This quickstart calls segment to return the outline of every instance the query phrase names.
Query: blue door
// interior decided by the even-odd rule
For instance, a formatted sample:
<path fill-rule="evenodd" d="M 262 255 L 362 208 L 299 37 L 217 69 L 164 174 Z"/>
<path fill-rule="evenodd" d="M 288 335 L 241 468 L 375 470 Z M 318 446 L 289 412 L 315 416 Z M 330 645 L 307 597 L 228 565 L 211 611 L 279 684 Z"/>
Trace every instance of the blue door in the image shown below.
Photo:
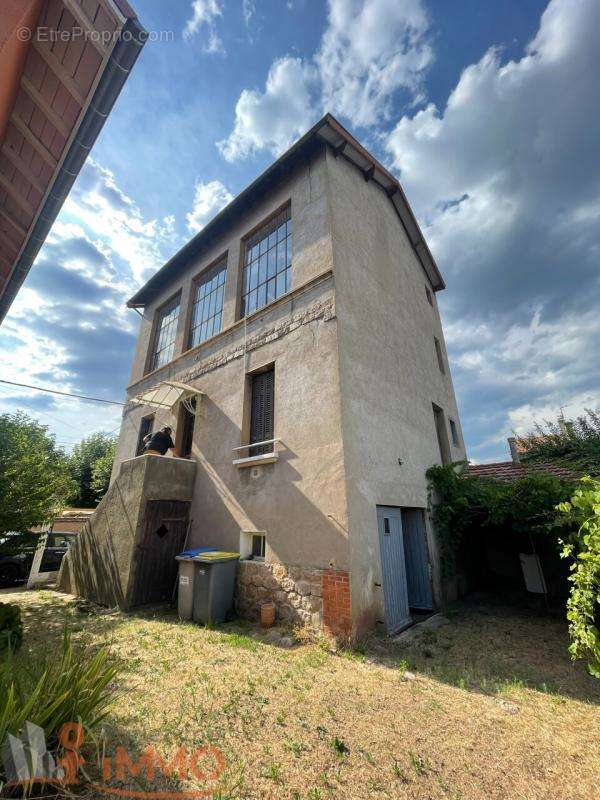
<path fill-rule="evenodd" d="M 411 608 L 422 610 L 433 610 L 433 603 L 426 532 L 422 509 L 406 509 L 402 510 L 402 522 L 407 579 L 408 601 Z"/>
<path fill-rule="evenodd" d="M 381 506 L 377 507 L 381 565 L 382 584 L 385 608 L 385 617 L 387 632 L 391 636 L 411 623 L 409 608 L 402 526 L 401 509 Z"/>

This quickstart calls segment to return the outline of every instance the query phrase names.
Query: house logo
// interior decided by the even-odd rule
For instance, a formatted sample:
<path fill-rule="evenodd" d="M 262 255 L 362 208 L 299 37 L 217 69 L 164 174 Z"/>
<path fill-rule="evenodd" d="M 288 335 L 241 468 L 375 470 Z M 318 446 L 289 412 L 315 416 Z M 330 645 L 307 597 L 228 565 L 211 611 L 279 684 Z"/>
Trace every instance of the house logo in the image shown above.
<path fill-rule="evenodd" d="M 206 746 L 190 751 L 181 745 L 168 760 L 150 745 L 136 758 L 123 747 L 117 746 L 113 756 L 104 755 L 101 761 L 101 780 L 92 780 L 83 769 L 86 762 L 80 751 L 84 742 L 84 729 L 80 723 L 66 723 L 60 728 L 58 752 L 62 755 L 56 757 L 48 751 L 44 730 L 31 722 L 26 722 L 20 739 L 8 733 L 1 749 L 1 757 L 7 781 L 2 788 L 29 787 L 35 784 L 51 784 L 62 787 L 85 782 L 92 788 L 106 795 L 127 798 L 142 798 L 146 800 L 185 800 L 212 796 L 215 789 L 214 784 L 225 770 L 226 764 L 224 756 L 218 748 Z M 131 777 L 139 787 L 141 777 L 149 788 L 143 791 L 125 788 L 113 784 L 126 782 Z M 196 788 L 189 790 L 178 788 L 182 781 L 193 781 Z"/>

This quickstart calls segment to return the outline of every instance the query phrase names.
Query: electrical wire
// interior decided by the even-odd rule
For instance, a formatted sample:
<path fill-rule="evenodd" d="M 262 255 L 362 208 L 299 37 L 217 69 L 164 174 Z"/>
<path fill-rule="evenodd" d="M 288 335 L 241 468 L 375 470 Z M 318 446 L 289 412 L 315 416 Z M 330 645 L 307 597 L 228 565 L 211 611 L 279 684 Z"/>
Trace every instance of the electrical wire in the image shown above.
<path fill-rule="evenodd" d="M 126 405 L 123 402 L 115 401 L 65 392 L 60 391 L 37 386 L 0 379 L 0 383 L 6 384 L 14 386 L 32 389 L 38 391 L 43 392 L 90 401 L 122 406 Z"/>

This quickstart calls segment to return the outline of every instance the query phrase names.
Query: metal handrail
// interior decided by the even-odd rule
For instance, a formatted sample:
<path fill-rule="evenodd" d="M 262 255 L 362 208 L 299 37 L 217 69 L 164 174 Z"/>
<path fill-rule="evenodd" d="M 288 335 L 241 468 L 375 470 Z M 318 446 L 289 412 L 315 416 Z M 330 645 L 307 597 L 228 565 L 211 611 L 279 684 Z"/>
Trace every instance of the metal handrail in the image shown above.
<path fill-rule="evenodd" d="M 282 440 L 279 438 L 274 438 L 274 439 L 257 442 L 240 446 L 232 449 L 234 453 L 235 452 L 265 445 L 278 443 Z"/>

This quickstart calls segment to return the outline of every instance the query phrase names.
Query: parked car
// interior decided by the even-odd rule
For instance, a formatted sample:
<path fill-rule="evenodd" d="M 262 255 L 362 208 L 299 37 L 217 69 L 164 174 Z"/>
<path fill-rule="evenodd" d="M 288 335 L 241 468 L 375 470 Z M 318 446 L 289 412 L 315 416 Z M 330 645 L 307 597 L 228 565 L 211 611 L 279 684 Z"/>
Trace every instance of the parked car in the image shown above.
<path fill-rule="evenodd" d="M 36 549 L 39 541 L 40 533 L 26 532 L 7 532 L 0 535 L 0 587 L 6 587 L 27 580 Z M 59 570 L 64 555 L 68 549 L 71 537 L 58 533 L 49 533 L 40 568 L 40 572 L 53 572 Z"/>

